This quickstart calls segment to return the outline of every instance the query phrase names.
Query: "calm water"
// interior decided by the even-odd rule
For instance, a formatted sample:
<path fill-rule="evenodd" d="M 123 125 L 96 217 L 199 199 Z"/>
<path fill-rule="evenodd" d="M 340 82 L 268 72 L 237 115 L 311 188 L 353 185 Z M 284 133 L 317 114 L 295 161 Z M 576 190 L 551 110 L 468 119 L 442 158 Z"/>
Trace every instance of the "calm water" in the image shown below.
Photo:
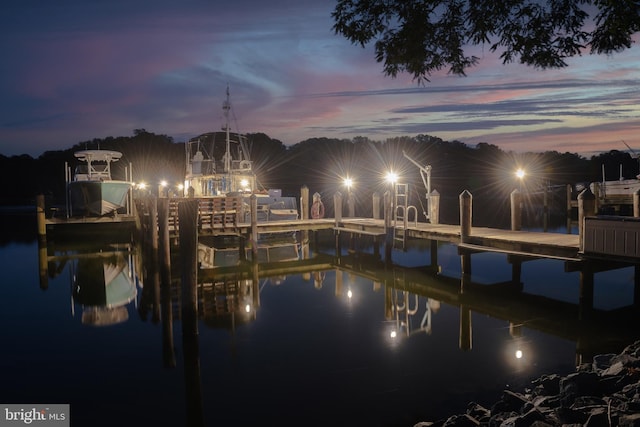
<path fill-rule="evenodd" d="M 441 276 L 428 275 L 421 267 L 429 262 L 428 246 L 393 252 L 394 269 L 371 261 L 373 248 L 363 245 L 360 249 L 367 254 L 353 259 L 345 252 L 341 259 L 362 269 L 361 275 L 335 268 L 259 278 L 259 283 L 236 281 L 240 289 L 255 292 L 236 305 L 251 304 L 250 315 L 216 316 L 228 303 L 211 283 L 202 291 L 204 302 L 196 336 L 184 335 L 180 315 L 179 290 L 174 289 L 171 298 L 154 291 L 137 248 L 128 253 L 126 245 L 101 246 L 102 258 L 76 256 L 85 250 L 78 246 L 50 247 L 48 255 L 75 255 L 50 262 L 45 286 L 39 275 L 39 254 L 33 217 L 3 216 L 15 226 L 5 228 L 1 243 L 0 315 L 2 335 L 0 402 L 5 403 L 70 403 L 72 426 L 184 426 L 202 419 L 205 426 L 297 425 L 366 426 L 411 426 L 418 421 L 433 420 L 464 411 L 469 400 L 490 406 L 505 388 L 518 388 L 544 373 L 571 373 L 585 346 L 618 350 L 624 346 L 604 324 L 581 327 L 581 343 L 572 338 L 573 317 L 562 320 L 567 308 L 579 301 L 579 273 L 565 273 L 562 261 L 533 261 L 522 264 L 523 294 L 544 297 L 543 310 L 532 310 L 532 317 L 549 312 L 549 320 L 560 315 L 555 327 L 542 328 L 539 317 L 512 325 L 504 314 L 519 307 L 534 307 L 534 299 L 506 298 L 504 291 L 493 297 L 472 293 L 464 301 L 457 296 L 461 264 L 455 246 L 441 244 L 437 258 L 442 270 Z M 596 274 L 594 299 L 597 310 L 617 310 L 633 302 L 633 268 Z M 505 256 L 497 254 L 473 255 L 473 281 L 484 286 L 510 280 L 511 271 Z M 112 268 L 122 261 L 134 279 L 132 289 L 123 283 L 106 295 L 101 291 L 104 259 Z M 113 314 L 121 322 L 102 326 L 88 323 L 106 319 L 103 311 L 90 316 L 90 306 L 128 297 L 134 298 Z M 316 249 L 312 243 L 308 256 L 335 255 L 331 247 Z M 487 308 L 476 312 L 455 303 L 456 299 Z M 411 292 L 385 287 L 385 283 L 404 283 Z M 516 349 L 524 350 L 522 359 L 514 357 Z M 169 306 L 174 320 L 167 323 Z"/>

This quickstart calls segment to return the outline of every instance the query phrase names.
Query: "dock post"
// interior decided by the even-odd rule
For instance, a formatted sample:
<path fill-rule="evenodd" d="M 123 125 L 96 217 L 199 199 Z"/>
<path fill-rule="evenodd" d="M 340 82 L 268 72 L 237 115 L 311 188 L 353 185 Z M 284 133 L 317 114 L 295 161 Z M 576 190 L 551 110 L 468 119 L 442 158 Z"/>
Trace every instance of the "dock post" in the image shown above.
<path fill-rule="evenodd" d="M 309 202 L 309 188 L 304 184 L 301 188 L 301 205 L 300 209 L 301 215 L 301 219 L 306 220 L 310 219 Z M 301 234 L 302 248 L 307 248 L 307 256 L 308 254 L 309 234 L 309 230 L 303 230 Z"/>
<path fill-rule="evenodd" d="M 464 190 L 459 197 L 460 209 L 461 243 L 466 243 L 471 233 L 472 221 L 472 195 L 468 190 Z"/>
<path fill-rule="evenodd" d="M 440 193 L 434 189 L 431 193 L 429 199 L 429 222 L 432 224 L 439 224 L 439 219 Z"/>
<path fill-rule="evenodd" d="M 45 203 L 45 199 L 43 194 L 38 194 L 36 197 L 36 206 L 37 222 L 38 238 L 39 242 L 44 242 L 46 245 L 46 224 Z"/>
<path fill-rule="evenodd" d="M 460 210 L 460 223 L 461 227 L 460 238 L 460 243 L 466 243 L 469 241 L 469 237 L 471 233 L 472 221 L 472 195 L 468 190 L 464 190 L 459 196 Z M 461 254 L 461 271 L 463 276 L 470 276 L 471 272 L 471 256 L 469 251 L 463 251 Z"/>
<path fill-rule="evenodd" d="M 37 228 L 38 230 L 38 252 L 40 288 L 44 290 L 48 288 L 48 270 L 46 230 L 45 200 L 44 195 L 40 194 L 36 196 Z"/>
<path fill-rule="evenodd" d="M 522 226 L 522 196 L 521 192 L 517 189 L 516 189 L 511 192 L 510 196 L 511 210 L 511 231 L 517 231 L 521 230 Z"/>
<path fill-rule="evenodd" d="M 571 184 L 567 184 L 566 189 L 566 218 L 567 234 L 571 234 L 572 216 L 572 188 Z"/>
<path fill-rule="evenodd" d="M 161 307 L 161 315 L 163 335 L 163 359 L 165 367 L 172 368 L 176 366 L 176 361 L 174 348 L 173 327 L 173 315 L 171 305 L 171 278 L 170 255 L 170 239 L 168 227 L 169 205 L 169 199 L 163 198 L 158 200 L 158 218 L 159 240 L 160 249 L 159 254 L 161 268 L 160 281 Z"/>
<path fill-rule="evenodd" d="M 640 189 L 639 189 L 634 192 L 633 197 L 633 216 L 636 217 L 640 217 Z"/>
<path fill-rule="evenodd" d="M 372 196 L 372 215 L 373 219 L 381 219 L 380 208 L 380 195 L 378 192 L 374 192 Z"/>
<path fill-rule="evenodd" d="M 347 194 L 347 212 L 348 212 L 347 216 L 352 218 L 355 217 L 355 201 L 352 189 L 348 189 Z"/>
<path fill-rule="evenodd" d="M 334 210 L 335 226 L 339 228 L 341 221 L 342 223 L 342 205 L 343 199 L 342 195 L 339 191 L 335 193 L 334 198 Z"/>
<path fill-rule="evenodd" d="M 252 257 L 252 261 L 256 262 L 258 258 L 258 242 L 257 219 L 257 197 L 254 193 L 250 196 L 251 226 L 251 243 Z"/>
<path fill-rule="evenodd" d="M 339 227 L 342 220 L 342 195 L 339 191 L 334 194 L 334 216 L 335 222 L 334 226 Z M 341 252 L 340 231 L 336 229 L 334 233 L 335 235 L 335 240 L 336 256 L 339 257 L 341 256 Z"/>
<path fill-rule="evenodd" d="M 151 263 L 148 267 L 151 277 L 151 287 L 153 290 L 153 311 L 152 318 L 154 323 L 159 322 L 161 317 L 160 310 L 160 273 L 158 265 L 159 251 L 159 230 L 158 199 L 152 196 L 149 200 L 149 229 L 151 245 L 150 255 Z"/>
<path fill-rule="evenodd" d="M 186 200 L 178 203 L 180 250 L 182 298 L 181 312 L 182 316 L 182 326 L 184 361 L 184 373 L 186 392 L 186 424 L 190 426 L 204 426 L 203 415 L 199 357 L 198 326 L 197 271 L 197 246 L 198 232 L 197 228 L 198 210 L 198 200 Z"/>
<path fill-rule="evenodd" d="M 179 230 L 180 246 L 181 275 L 182 293 L 182 306 L 183 322 L 183 334 L 197 334 L 197 321 L 195 324 L 195 329 L 185 329 L 191 320 L 197 320 L 197 245 L 198 232 L 197 230 L 198 200 L 180 201 L 178 208 L 180 226 Z"/>
<path fill-rule="evenodd" d="M 301 186 L 300 215 L 302 220 L 306 220 L 309 219 L 309 188 L 305 185 Z"/>
<path fill-rule="evenodd" d="M 251 270 L 252 274 L 252 299 L 253 305 L 254 319 L 257 315 L 257 310 L 260 306 L 261 302 L 260 301 L 260 283 L 258 263 L 256 262 L 252 262 Z"/>
<path fill-rule="evenodd" d="M 523 261 L 521 257 L 514 255 L 508 255 L 508 261 L 512 266 L 512 280 L 511 280 L 513 284 L 517 285 L 521 284 L 521 280 L 522 264 Z"/>
<path fill-rule="evenodd" d="M 393 237 L 394 230 L 392 225 L 393 215 L 393 203 L 390 191 L 386 191 L 384 194 L 384 220 L 385 242 L 385 262 L 390 263 L 393 245 Z"/>
<path fill-rule="evenodd" d="M 582 252 L 584 249 L 584 227 L 585 217 L 590 216 L 594 216 L 596 213 L 596 197 L 591 191 L 588 187 L 577 196 L 578 202 L 578 218 L 579 250 Z"/>
<path fill-rule="evenodd" d="M 549 189 L 546 185 L 543 194 L 543 231 L 546 232 L 548 231 L 548 227 L 550 211 L 549 206 Z"/>

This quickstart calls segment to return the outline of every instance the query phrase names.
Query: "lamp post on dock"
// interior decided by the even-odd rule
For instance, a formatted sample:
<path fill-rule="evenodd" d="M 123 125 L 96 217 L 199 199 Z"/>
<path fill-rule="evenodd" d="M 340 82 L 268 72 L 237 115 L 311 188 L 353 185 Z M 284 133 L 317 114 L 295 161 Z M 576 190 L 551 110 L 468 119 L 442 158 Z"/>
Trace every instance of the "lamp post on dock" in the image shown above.
<path fill-rule="evenodd" d="M 519 224 L 516 229 L 520 229 L 521 228 L 523 212 L 523 196 L 524 198 L 523 189 L 524 179 L 526 174 L 525 170 L 521 168 L 518 168 L 515 173 L 516 176 L 519 182 L 519 191 L 518 210 L 517 214 L 518 218 L 518 222 Z"/>
<path fill-rule="evenodd" d="M 355 206 L 354 199 L 352 191 L 353 182 L 352 178 L 348 177 L 347 176 L 344 180 L 344 184 L 347 189 L 347 202 L 348 214 L 346 214 L 350 217 L 355 217 Z"/>

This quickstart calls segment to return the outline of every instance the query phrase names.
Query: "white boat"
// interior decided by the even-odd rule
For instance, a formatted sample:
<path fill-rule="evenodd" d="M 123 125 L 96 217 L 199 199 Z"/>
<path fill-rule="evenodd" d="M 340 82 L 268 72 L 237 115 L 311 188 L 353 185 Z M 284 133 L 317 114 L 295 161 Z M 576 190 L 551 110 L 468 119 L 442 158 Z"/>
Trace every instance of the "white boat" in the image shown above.
<path fill-rule="evenodd" d="M 590 184 L 590 189 L 593 194 L 598 195 L 599 198 L 609 199 L 616 198 L 632 198 L 635 192 L 640 189 L 640 175 L 638 175 L 632 179 L 627 179 L 623 177 L 622 170 L 622 164 L 620 167 L 620 176 L 619 180 L 612 180 L 608 181 L 604 179 L 604 165 L 602 170 L 603 180 L 600 182 L 594 182 Z"/>
<path fill-rule="evenodd" d="M 640 189 L 640 175 L 638 175 L 634 178 L 625 178 L 623 174 L 623 167 L 620 163 L 619 170 L 619 179 L 607 181 L 605 178 L 605 167 L 603 163 L 602 168 L 602 182 L 594 182 L 590 184 L 590 189 L 592 193 L 603 199 L 618 199 L 622 198 L 627 199 L 632 198 L 635 192 Z M 631 157 L 640 162 L 640 156 L 624 141 L 622 141 L 631 153 Z"/>
<path fill-rule="evenodd" d="M 127 196 L 132 186 L 132 182 L 112 179 L 111 172 L 111 163 L 119 161 L 123 154 L 114 150 L 84 150 L 74 153 L 75 157 L 82 163 L 78 165 L 68 183 L 68 190 L 70 206 L 72 215 L 101 216 L 115 213 L 121 208 L 126 206 Z"/>
<path fill-rule="evenodd" d="M 200 198 L 213 197 L 242 196 L 246 209 L 243 209 L 245 213 L 244 221 L 250 221 L 249 199 L 251 195 L 256 194 L 258 206 L 257 221 L 289 220 L 298 218 L 297 201 L 295 197 L 282 196 L 281 191 L 277 189 L 266 190 L 258 188 L 258 181 L 250 159 L 245 136 L 238 133 L 232 133 L 229 124 L 229 115 L 231 108 L 229 96 L 229 90 L 227 86 L 226 99 L 223 104 L 223 110 L 225 119 L 224 132 L 210 132 L 191 139 L 185 144 L 186 156 L 186 170 L 184 186 L 184 196 Z"/>

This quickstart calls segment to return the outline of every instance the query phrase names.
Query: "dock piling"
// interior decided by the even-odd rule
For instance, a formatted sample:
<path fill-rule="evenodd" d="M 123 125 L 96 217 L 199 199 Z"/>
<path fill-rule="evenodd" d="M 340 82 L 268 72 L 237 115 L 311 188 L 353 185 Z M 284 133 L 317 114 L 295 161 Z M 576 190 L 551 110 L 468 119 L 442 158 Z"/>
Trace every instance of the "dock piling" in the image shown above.
<path fill-rule="evenodd" d="M 594 216 L 596 213 L 596 197 L 587 186 L 578 196 L 578 224 L 579 246 L 579 251 L 584 251 L 584 227 L 585 217 L 590 216 Z"/>
<path fill-rule="evenodd" d="M 511 192 L 510 196 L 511 210 L 511 230 L 516 231 L 520 231 L 522 227 L 522 194 L 517 188 Z"/>
<path fill-rule="evenodd" d="M 464 190 L 459 196 L 460 208 L 460 220 L 461 232 L 460 239 L 462 243 L 467 243 L 468 239 L 471 234 L 472 222 L 472 195 L 468 190 Z"/>
<path fill-rule="evenodd" d="M 429 197 L 428 203 L 429 213 L 429 222 L 432 224 L 439 224 L 439 219 L 440 193 L 434 189 L 431 193 Z"/>
<path fill-rule="evenodd" d="M 310 215 L 309 214 L 309 188 L 305 185 L 304 184 L 301 188 L 300 207 L 300 218 L 304 220 L 309 219 Z"/>

